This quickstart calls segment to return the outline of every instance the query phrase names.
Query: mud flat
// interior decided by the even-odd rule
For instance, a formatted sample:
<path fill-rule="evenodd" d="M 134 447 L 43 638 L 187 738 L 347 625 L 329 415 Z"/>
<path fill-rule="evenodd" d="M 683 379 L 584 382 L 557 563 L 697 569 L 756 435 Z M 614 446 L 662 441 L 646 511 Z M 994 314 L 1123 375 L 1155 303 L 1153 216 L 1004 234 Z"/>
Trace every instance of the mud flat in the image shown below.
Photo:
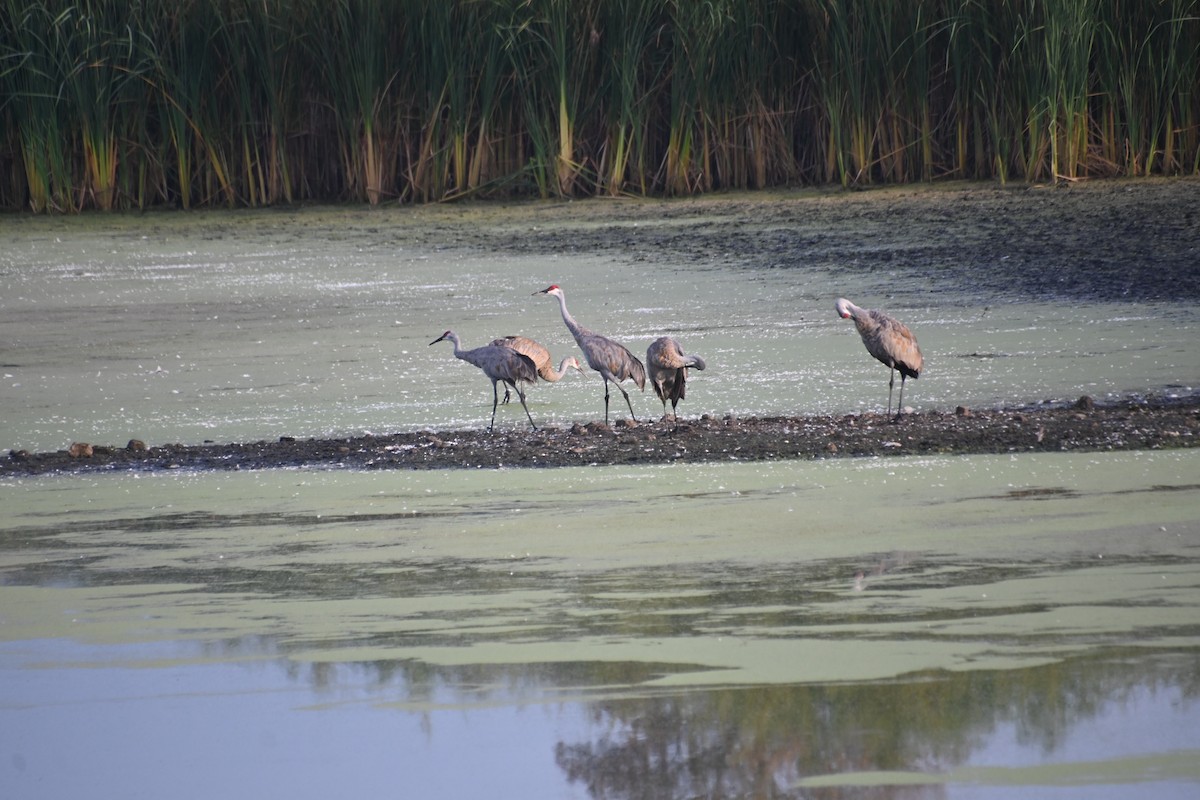
<path fill-rule="evenodd" d="M 635 423 L 621 418 L 610 427 L 598 422 L 556 428 L 424 431 L 333 439 L 300 439 L 286 436 L 274 441 L 203 445 L 107 446 L 80 443 L 70 450 L 36 453 L 12 450 L 0 463 L 0 477 L 113 471 L 220 470 L 283 468 L 434 469 L 681 463 L 863 457 L 1188 448 L 1200 445 L 1200 396 L 1097 406 L 1087 397 L 1070 406 L 990 410 L 961 409 L 906 414 L 897 422 L 883 414 L 799 417 L 709 417 L 681 420 L 677 429 L 667 420 Z"/>

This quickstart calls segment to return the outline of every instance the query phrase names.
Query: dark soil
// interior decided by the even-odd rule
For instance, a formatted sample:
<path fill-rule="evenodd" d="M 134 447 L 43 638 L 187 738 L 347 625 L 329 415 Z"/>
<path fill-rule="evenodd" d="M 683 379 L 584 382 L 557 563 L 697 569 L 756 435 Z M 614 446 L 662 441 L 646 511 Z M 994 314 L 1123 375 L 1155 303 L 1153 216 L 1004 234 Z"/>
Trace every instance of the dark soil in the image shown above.
<path fill-rule="evenodd" d="M 511 252 L 609 255 L 652 264 L 671 259 L 729 269 L 782 270 L 820 268 L 871 273 L 882 279 L 903 274 L 923 295 L 975 293 L 982 304 L 1019 300 L 1183 302 L 1200 300 L 1200 179 L 1103 180 L 1063 186 L 962 184 L 891 187 L 861 191 L 821 190 L 710 197 L 684 201 L 592 201 L 555 205 L 539 212 L 536 228 L 515 224 L 489 241 L 489 246 Z M 465 242 L 478 234 L 463 230 Z"/>
<path fill-rule="evenodd" d="M 682 420 L 677 430 L 667 420 L 638 424 L 624 419 L 610 428 L 600 423 L 536 430 L 482 430 L 430 431 L 339 439 L 292 439 L 244 444 L 167 445 L 149 448 L 92 446 L 51 453 L 12 452 L 0 464 L 0 476 L 123 470 L 231 470 L 282 467 L 377 469 L 481 468 L 749 461 L 851 457 L 1188 448 L 1200 445 L 1200 398 L 1096 406 L 1086 397 L 1070 407 L 1041 407 L 1028 409 L 913 413 L 897 421 L 881 414 L 809 417 L 738 418 Z"/>

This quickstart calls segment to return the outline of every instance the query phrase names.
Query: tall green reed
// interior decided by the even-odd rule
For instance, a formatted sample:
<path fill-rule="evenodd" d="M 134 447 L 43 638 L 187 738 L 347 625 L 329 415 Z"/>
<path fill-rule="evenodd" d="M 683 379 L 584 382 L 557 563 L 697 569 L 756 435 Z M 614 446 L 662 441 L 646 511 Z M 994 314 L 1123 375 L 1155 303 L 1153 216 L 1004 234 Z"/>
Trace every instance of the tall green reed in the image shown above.
<path fill-rule="evenodd" d="M 650 99 L 661 81 L 665 67 L 662 4 L 653 0 L 610 0 L 600 5 L 595 39 L 599 49 L 600 73 L 606 77 L 602 86 L 606 129 L 600 162 L 597 166 L 598 182 L 613 196 L 624 193 L 628 181 L 640 195 L 648 191 L 647 159 L 653 129 L 649 124 Z M 639 167 L 630 181 L 629 169 L 631 160 Z"/>
<path fill-rule="evenodd" d="M 56 34 L 74 59 L 62 79 L 72 112 L 71 123 L 77 127 L 83 162 L 84 182 L 80 189 L 98 209 L 111 210 L 116 202 L 119 143 L 137 116 L 130 111 L 140 106 L 141 79 L 149 70 L 148 43 L 136 21 L 141 3 L 123 3 L 116 0 L 90 0 L 55 20 Z"/>
<path fill-rule="evenodd" d="M 65 211 L 75 209 L 68 153 L 71 149 L 66 123 L 66 106 L 60 91 L 64 75 L 70 68 L 66 50 L 59 46 L 62 38 L 62 21 L 48 7 L 8 0 L 0 41 L 3 67 L 0 71 L 10 127 L 5 133 L 21 162 L 28 207 L 35 212 L 51 210 Z"/>
<path fill-rule="evenodd" d="M 1034 181 L 1200 172 L 1200 0 L 484 0 L 0 0 L 0 205 L 52 211 L 165 204 L 250 206 L 318 200 L 429 202 L 474 195 L 678 194 L 805 183 L 898 182 L 953 177 Z"/>
<path fill-rule="evenodd" d="M 540 196 L 571 196 L 589 164 L 577 141 L 577 126 L 595 109 L 599 34 L 597 14 L 600 0 L 527 0 L 518 4 L 511 22 L 504 28 L 505 46 L 514 81 L 514 90 L 521 99 L 522 122 L 529 149 L 528 167 Z"/>
<path fill-rule="evenodd" d="M 319 37 L 310 29 L 306 38 L 321 90 L 319 94 L 329 105 L 335 124 L 335 134 L 342 167 L 341 177 L 347 197 L 375 205 L 398 194 L 396 183 L 396 164 L 399 130 L 398 107 L 393 98 L 401 72 L 391 56 L 400 39 L 396 32 L 402 20 L 396 14 L 397 5 L 387 0 L 337 0 L 326 5 L 326 13 L 319 13 L 320 2 L 308 8 L 314 23 L 324 26 Z"/>

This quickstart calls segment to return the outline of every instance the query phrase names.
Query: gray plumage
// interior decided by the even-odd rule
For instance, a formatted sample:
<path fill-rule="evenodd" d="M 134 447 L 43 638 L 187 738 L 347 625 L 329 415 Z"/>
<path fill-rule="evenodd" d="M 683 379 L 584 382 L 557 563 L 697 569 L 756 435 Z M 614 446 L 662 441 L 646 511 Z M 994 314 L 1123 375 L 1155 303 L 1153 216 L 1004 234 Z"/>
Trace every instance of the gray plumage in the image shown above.
<path fill-rule="evenodd" d="M 664 416 L 666 415 L 666 404 L 670 399 L 675 427 L 679 427 L 676 409 L 678 402 L 684 398 L 688 367 L 703 370 L 707 367 L 703 359 L 698 356 L 684 354 L 678 342 L 670 337 L 662 337 L 652 342 L 647 351 L 646 365 L 649 380 L 659 398 L 663 402 Z"/>
<path fill-rule="evenodd" d="M 575 339 L 590 367 L 600 373 L 604 381 L 605 395 L 605 422 L 607 426 L 610 394 L 609 387 L 610 382 L 620 391 L 626 400 L 632 418 L 637 422 L 628 393 L 620 385 L 621 380 L 632 379 L 643 392 L 647 376 L 645 366 L 626 347 L 607 337 L 589 330 L 578 324 L 568 312 L 563 291 L 557 284 L 533 294 L 549 294 L 558 299 L 563 320 Z"/>
<path fill-rule="evenodd" d="M 918 378 L 923 366 L 923 357 L 915 337 L 907 326 L 886 313 L 876 310 L 864 309 L 843 298 L 836 300 L 835 307 L 840 317 L 853 320 L 867 351 L 890 369 L 888 414 L 891 413 L 895 371 L 899 370 L 902 377 L 899 403 L 897 407 L 897 419 L 902 412 L 904 383 L 907 377 Z"/>
<path fill-rule="evenodd" d="M 519 382 L 534 383 L 537 378 L 536 366 L 530 358 L 509 347 L 488 345 L 470 350 L 462 350 L 458 335 L 450 329 L 429 344 L 431 345 L 447 339 L 453 343 L 455 357 L 480 368 L 491 381 L 493 388 L 493 406 L 489 432 L 493 431 L 496 409 L 498 402 L 497 382 L 506 383 L 506 394 L 509 386 L 516 391 L 533 429 L 537 430 L 528 409 L 524 393 L 518 386 Z"/>
<path fill-rule="evenodd" d="M 562 379 L 566 374 L 568 369 L 574 368 L 583 375 L 583 371 L 576 357 L 568 356 L 562 360 L 557 370 L 552 365 L 552 360 L 549 350 L 539 342 L 523 336 L 507 336 L 492 340 L 491 345 L 511 348 L 528 357 L 534 362 L 538 375 L 542 380 L 553 383 Z M 508 403 L 510 399 L 510 394 L 506 386 L 503 403 Z"/>

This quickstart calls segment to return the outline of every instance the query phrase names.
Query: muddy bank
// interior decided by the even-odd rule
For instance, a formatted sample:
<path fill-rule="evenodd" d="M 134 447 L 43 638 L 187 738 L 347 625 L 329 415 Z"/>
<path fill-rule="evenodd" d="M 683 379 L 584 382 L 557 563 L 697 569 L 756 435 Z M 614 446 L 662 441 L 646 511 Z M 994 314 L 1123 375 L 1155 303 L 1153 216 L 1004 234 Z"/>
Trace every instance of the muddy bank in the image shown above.
<path fill-rule="evenodd" d="M 924 294 L 970 292 L 986 303 L 1018 299 L 1115 302 L 1200 300 L 1200 179 L 1099 180 L 1057 187 L 963 183 L 884 187 L 861 191 L 821 190 L 723 195 L 678 201 L 584 201 L 541 208 L 537 227 L 499 225 L 485 234 L 488 248 L 520 253 L 607 254 L 645 264 L 669 258 L 726 269 L 780 270 L 834 269 L 905 278 Z M 455 227 L 460 244 L 478 243 L 481 231 Z"/>
<path fill-rule="evenodd" d="M 912 413 L 897 422 L 882 414 L 800 417 L 682 419 L 677 430 L 666 419 L 636 424 L 620 419 L 610 428 L 598 422 L 566 428 L 429 431 L 338 439 L 293 439 L 242 444 L 166 445 L 147 447 L 78 446 L 69 451 L 38 453 L 12 451 L 0 463 L 0 477 L 10 476 L 113 471 L 226 470 L 277 468 L 422 469 L 524 467 L 748 461 L 819 458 L 1187 448 L 1200 445 L 1200 395 L 1187 398 L 1097 406 L 1085 398 L 1070 407 L 1036 407 L 1019 409 Z"/>
<path fill-rule="evenodd" d="M 196 214 L 187 223 L 212 241 L 233 238 L 247 246 L 278 244 L 282 231 L 295 230 L 355 249 L 397 252 L 430 247 L 448 253 L 468 251 L 522 255 L 605 256 L 635 264 L 673 262 L 758 273 L 779 270 L 833 269 L 916 280 L 920 295 L 970 292 L 983 304 L 1022 300 L 1178 302 L 1200 300 L 1200 178 L 1085 181 L 1057 186 L 960 182 L 878 187 L 851 191 L 831 188 L 732 193 L 673 200 L 600 198 L 565 202 L 464 203 L 375 209 L 330 209 L 328 216 L 286 207 L 236 215 Z M 120 219 L 137 223 L 114 235 L 137 239 L 171 234 L 180 223 L 175 213 L 151 212 Z M 80 224 L 76 219 L 17 218 L 15 222 L 65 228 Z M 109 230 L 113 220 L 99 217 Z"/>

